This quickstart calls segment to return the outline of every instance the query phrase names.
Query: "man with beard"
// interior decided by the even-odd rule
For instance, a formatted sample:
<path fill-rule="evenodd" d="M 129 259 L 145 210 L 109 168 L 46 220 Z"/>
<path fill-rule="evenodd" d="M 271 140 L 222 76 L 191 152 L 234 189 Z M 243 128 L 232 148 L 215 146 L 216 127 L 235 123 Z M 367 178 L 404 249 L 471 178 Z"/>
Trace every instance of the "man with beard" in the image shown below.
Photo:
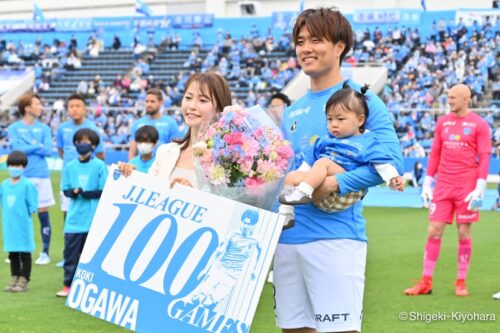
<path fill-rule="evenodd" d="M 137 120 L 132 124 L 131 131 L 131 138 L 129 150 L 129 161 L 136 156 L 138 152 L 137 148 L 137 144 L 135 141 L 135 132 L 141 127 L 145 125 L 150 125 L 155 127 L 159 133 L 159 145 L 171 142 L 173 138 L 177 137 L 179 129 L 177 123 L 172 117 L 162 114 L 161 109 L 163 102 L 163 94 L 160 89 L 152 88 L 147 91 L 146 100 L 146 115 Z"/>

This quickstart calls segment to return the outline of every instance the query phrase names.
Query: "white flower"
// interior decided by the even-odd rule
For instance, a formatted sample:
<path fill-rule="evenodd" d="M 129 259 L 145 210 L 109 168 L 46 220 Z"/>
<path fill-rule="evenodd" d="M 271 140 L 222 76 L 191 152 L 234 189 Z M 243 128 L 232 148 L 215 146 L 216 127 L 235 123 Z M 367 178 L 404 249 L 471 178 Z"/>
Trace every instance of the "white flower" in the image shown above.
<path fill-rule="evenodd" d="M 192 145 L 193 153 L 194 156 L 202 156 L 208 147 L 206 142 L 204 141 L 199 141 Z"/>

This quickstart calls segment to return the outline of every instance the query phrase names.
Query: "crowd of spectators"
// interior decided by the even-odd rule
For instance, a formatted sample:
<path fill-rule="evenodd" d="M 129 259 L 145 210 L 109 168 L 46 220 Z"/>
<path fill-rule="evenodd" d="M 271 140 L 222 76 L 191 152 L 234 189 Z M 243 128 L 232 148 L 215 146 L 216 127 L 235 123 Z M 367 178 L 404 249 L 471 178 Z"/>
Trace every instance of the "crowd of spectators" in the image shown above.
<path fill-rule="evenodd" d="M 391 113 L 405 156 L 424 157 L 430 148 L 437 112 L 446 108 L 448 87 L 460 82 L 468 84 L 473 92 L 473 107 L 487 107 L 493 110 L 499 101 L 500 88 L 496 74 L 497 68 L 496 60 L 500 53 L 500 43 L 499 22 L 486 21 L 481 25 L 476 23 L 467 27 L 461 22 L 440 20 L 434 23 L 430 36 L 422 36 L 417 28 L 391 27 L 384 31 L 378 27 L 372 29 L 356 30 L 354 49 L 346 58 L 345 65 L 358 66 L 372 63 L 386 66 L 390 79 L 381 94 Z M 191 51 L 178 74 L 165 79 L 157 79 L 151 67 L 159 53 L 179 49 L 182 41 L 178 33 L 172 32 L 166 34 L 157 46 L 154 42 L 154 32 L 148 34 L 148 41 L 143 44 L 137 34 L 132 45 L 134 64 L 128 73 L 118 73 L 112 85 L 105 85 L 99 74 L 92 80 L 79 82 L 74 90 L 87 98 L 91 112 L 89 116 L 102 130 L 106 142 L 118 145 L 128 143 L 131 122 L 142 115 L 147 88 L 158 87 L 164 92 L 164 108 L 169 109 L 180 105 L 185 83 L 192 72 L 217 71 L 228 79 L 235 94 L 234 103 L 249 106 L 257 104 L 267 107 L 272 92 L 281 90 L 299 69 L 294 54 L 294 47 L 291 34 L 285 31 L 276 43 L 270 30 L 263 34 L 254 24 L 247 35 L 239 39 L 232 37 L 231 33 L 218 29 L 214 45 L 207 45 L 198 31 L 193 32 Z M 75 36 L 68 43 L 55 39 L 51 45 L 43 44 L 38 39 L 32 46 L 0 40 L 1 63 L 4 67 L 22 69 L 31 61 L 35 71 L 36 81 L 33 89 L 37 92 L 50 90 L 51 83 L 69 70 L 77 70 L 82 67 L 82 52 L 97 58 L 104 48 L 103 40 L 92 33 L 84 49 L 79 49 Z M 65 119 L 65 103 L 63 99 L 57 99 L 44 116 L 44 120 L 55 130 L 60 122 Z M 491 127 L 495 142 L 500 142 L 500 133 L 494 126 L 494 111 L 483 113 Z M 123 47 L 119 37 L 115 36 L 110 49 L 118 50 Z M 489 88 L 493 96 L 484 99 L 484 93 Z M 487 103 L 493 97 L 493 106 Z M 181 123 L 181 116 L 175 115 Z M 280 57 L 274 56 L 278 51 Z"/>
<path fill-rule="evenodd" d="M 389 78 L 383 92 L 383 97 L 393 118 L 396 130 L 399 135 L 405 157 L 425 157 L 430 148 L 436 118 L 439 113 L 434 110 L 444 110 L 447 106 L 447 92 L 450 87 L 461 82 L 467 84 L 472 90 L 472 107 L 491 109 L 493 111 L 482 113 L 490 125 L 495 141 L 498 142 L 498 130 L 494 128 L 494 113 L 499 103 L 499 90 L 497 73 L 497 59 L 500 55 L 500 21 L 493 22 L 489 17 L 481 25 L 477 21 L 471 26 L 467 27 L 460 18 L 456 24 L 454 20 L 447 22 L 443 19 L 433 23 L 430 36 L 425 37 L 421 35 L 417 28 L 396 27 L 387 29 L 384 34 L 377 26 L 372 33 L 369 29 L 356 31 L 355 51 L 345 61 L 355 66 L 359 63 L 382 63 L 387 69 Z M 494 94 L 485 99 L 484 94 L 488 87 Z"/>
<path fill-rule="evenodd" d="M 108 143 L 116 145 L 128 143 L 130 133 L 129 129 L 132 121 L 143 114 L 146 90 L 153 87 L 160 88 L 164 93 L 164 109 L 174 109 L 180 105 L 185 84 L 191 73 L 197 71 L 217 71 L 226 77 L 235 90 L 242 89 L 245 97 L 240 99 L 236 93 L 233 103 L 248 106 L 259 104 L 265 108 L 272 92 L 282 89 L 288 80 L 294 77 L 298 69 L 293 53 L 291 37 L 288 33 L 281 38 L 279 43 L 275 44 L 272 36 L 261 37 L 256 26 L 249 36 L 238 40 L 219 30 L 216 43 L 208 49 L 203 49 L 204 41 L 198 32 L 193 33 L 193 49 L 178 73 L 165 80 L 157 79 L 151 71 L 151 66 L 159 52 L 178 49 L 181 40 L 177 34 L 167 34 L 159 45 L 143 45 L 137 36 L 132 47 L 135 64 L 128 73 L 118 74 L 112 85 L 106 86 L 98 74 L 93 81 L 80 81 L 75 90 L 87 98 L 92 114 L 88 117 L 94 120 L 99 128 L 103 130 L 104 138 Z M 54 102 L 45 120 L 55 130 L 65 116 L 63 98 Z M 277 51 L 285 52 L 286 62 L 280 57 L 272 56 Z M 116 36 L 113 45 L 121 45 Z M 180 114 L 173 114 L 181 122 Z"/>
<path fill-rule="evenodd" d="M 96 34 L 91 34 L 88 39 L 86 50 L 82 50 L 78 48 L 78 42 L 76 37 L 72 36 L 68 43 L 58 39 L 54 39 L 52 44 L 44 43 L 38 37 L 34 43 L 26 43 L 19 41 L 16 46 L 12 41 L 7 42 L 4 38 L 0 38 L 0 67 L 4 69 L 20 70 L 24 70 L 28 67 L 33 67 L 35 78 L 33 89 L 35 93 L 49 91 L 53 81 L 58 79 L 67 71 L 82 69 L 83 57 L 84 52 L 96 58 L 104 48 L 104 44 L 102 40 L 97 38 Z"/>

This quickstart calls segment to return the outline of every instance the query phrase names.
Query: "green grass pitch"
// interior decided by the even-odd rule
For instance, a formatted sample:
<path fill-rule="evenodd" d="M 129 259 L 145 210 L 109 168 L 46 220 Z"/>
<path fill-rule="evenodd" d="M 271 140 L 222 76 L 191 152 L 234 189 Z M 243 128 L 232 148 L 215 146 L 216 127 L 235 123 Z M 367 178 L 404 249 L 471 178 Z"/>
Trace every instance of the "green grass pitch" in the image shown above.
<path fill-rule="evenodd" d="M 454 225 L 447 228 L 442 245 L 441 254 L 435 273 L 433 294 L 429 296 L 407 297 L 401 292 L 420 276 L 427 223 L 427 212 L 422 209 L 409 209 L 365 208 L 369 241 L 364 307 L 363 332 L 372 333 L 387 332 L 391 333 L 448 332 L 498 332 L 500 325 L 500 302 L 492 299 L 492 293 L 500 291 L 500 213 L 487 211 L 482 212 L 481 222 L 473 226 L 473 253 L 468 285 L 471 296 L 464 298 L 455 297 L 453 293 L 456 274 L 456 259 L 457 237 Z M 29 292 L 18 294 L 0 292 L 0 333 L 91 332 L 126 332 L 126 330 L 66 307 L 63 300 L 54 296 L 62 286 L 63 270 L 54 266 L 62 257 L 63 243 L 62 216 L 58 204 L 49 211 L 53 228 L 53 238 L 51 248 L 52 264 L 41 267 L 34 264 Z M 252 328 L 251 333 L 272 333 L 281 332 L 275 326 L 271 285 L 266 283 Z M 4 253 L 0 258 L 0 288 L 4 287 L 10 279 L 9 265 L 2 262 L 8 256 Z M 37 258 L 40 245 L 39 222 L 35 217 L 35 230 L 37 249 L 32 258 Z M 59 173 L 53 173 L 53 188 L 59 189 Z M 480 320 L 482 315 L 494 316 L 496 320 Z M 5 179 L 6 173 L 1 171 L 0 179 Z M 471 320 L 462 322 L 464 317 Z M 411 320 L 417 317 L 421 320 Z"/>

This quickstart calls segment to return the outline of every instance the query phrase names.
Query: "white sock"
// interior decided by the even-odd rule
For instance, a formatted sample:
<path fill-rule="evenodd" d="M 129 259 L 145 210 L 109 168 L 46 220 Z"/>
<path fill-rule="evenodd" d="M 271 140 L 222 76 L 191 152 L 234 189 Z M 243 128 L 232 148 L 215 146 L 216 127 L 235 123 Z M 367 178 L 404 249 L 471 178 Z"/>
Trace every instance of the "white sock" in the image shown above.
<path fill-rule="evenodd" d="M 299 183 L 299 184 L 296 188 L 300 191 L 305 194 L 310 198 L 311 198 L 314 191 L 314 188 L 305 182 L 303 181 Z"/>
<path fill-rule="evenodd" d="M 289 214 L 294 215 L 294 206 L 292 205 L 287 205 L 281 204 L 279 207 L 279 213 L 283 215 Z"/>

